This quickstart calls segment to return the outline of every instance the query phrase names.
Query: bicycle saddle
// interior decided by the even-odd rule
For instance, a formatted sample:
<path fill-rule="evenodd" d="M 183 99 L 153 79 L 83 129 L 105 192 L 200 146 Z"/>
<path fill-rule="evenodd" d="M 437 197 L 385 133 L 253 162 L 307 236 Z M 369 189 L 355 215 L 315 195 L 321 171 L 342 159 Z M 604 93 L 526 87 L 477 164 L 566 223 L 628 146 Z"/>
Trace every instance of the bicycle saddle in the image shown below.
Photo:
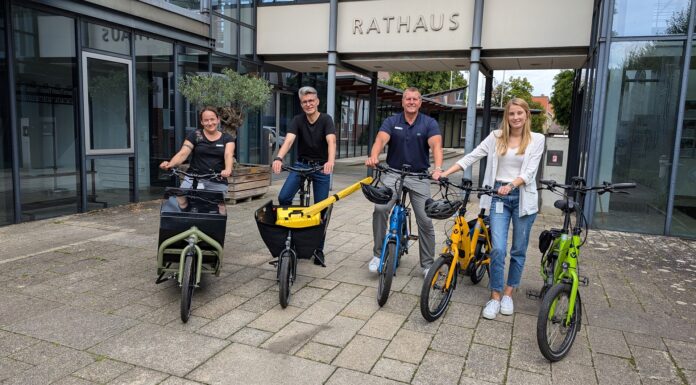
<path fill-rule="evenodd" d="M 569 212 L 571 213 L 576 211 L 577 205 L 575 202 L 571 201 L 562 200 L 558 200 L 554 202 L 554 207 L 565 212 Z"/>

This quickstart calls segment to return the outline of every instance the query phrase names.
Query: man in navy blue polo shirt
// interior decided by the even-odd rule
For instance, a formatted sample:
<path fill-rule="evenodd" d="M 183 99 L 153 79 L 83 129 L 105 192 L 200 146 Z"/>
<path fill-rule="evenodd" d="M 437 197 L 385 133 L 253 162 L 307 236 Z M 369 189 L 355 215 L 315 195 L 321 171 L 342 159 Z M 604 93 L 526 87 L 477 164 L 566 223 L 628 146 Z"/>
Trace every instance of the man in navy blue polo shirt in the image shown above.
<path fill-rule="evenodd" d="M 432 150 L 435 165 L 433 176 L 436 180 L 442 171 L 443 154 L 442 147 L 442 137 L 437 122 L 432 118 L 419 112 L 422 103 L 421 94 L 417 88 L 411 87 L 404 91 L 402 99 L 403 112 L 392 116 L 386 119 L 379 130 L 366 165 L 372 167 L 379 163 L 378 156 L 388 143 L 386 163 L 392 169 L 401 170 L 405 164 L 410 165 L 410 172 L 427 172 L 430 166 L 429 150 Z M 409 196 L 416 219 L 419 237 L 420 264 L 425 275 L 434 261 L 435 247 L 435 236 L 432 221 L 425 213 L 425 202 L 430 196 L 430 180 L 407 176 L 403 184 L 409 191 Z M 376 272 L 380 261 L 379 257 L 387 228 L 388 215 L 397 197 L 393 196 L 392 201 L 384 205 L 375 205 L 373 216 L 373 235 L 374 239 L 373 256 L 368 266 L 370 272 Z M 381 181 L 387 186 L 394 186 L 397 177 L 392 174 L 384 174 Z"/>

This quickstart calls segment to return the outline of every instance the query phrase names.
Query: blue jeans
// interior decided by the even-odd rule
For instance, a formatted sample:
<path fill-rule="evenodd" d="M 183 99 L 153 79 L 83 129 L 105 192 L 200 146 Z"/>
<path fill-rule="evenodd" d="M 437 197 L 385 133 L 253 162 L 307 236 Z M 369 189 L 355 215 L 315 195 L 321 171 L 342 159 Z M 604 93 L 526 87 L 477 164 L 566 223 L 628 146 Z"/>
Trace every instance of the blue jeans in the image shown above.
<path fill-rule="evenodd" d="M 294 172 L 290 172 L 279 194 L 278 199 L 280 205 L 291 205 L 294 197 L 300 189 L 301 178 L 300 175 Z M 322 170 L 312 173 L 311 175 L 312 179 L 313 197 L 314 204 L 327 198 L 329 194 L 330 184 L 330 174 L 324 174 Z M 312 165 L 298 161 L 293 166 L 297 168 L 308 168 Z M 324 241 L 322 241 L 319 249 L 323 251 Z"/>
<path fill-rule="evenodd" d="M 519 217 L 519 190 L 515 189 L 512 193 L 504 197 L 494 196 L 491 203 L 490 214 L 490 224 L 492 239 L 492 245 L 490 269 L 490 281 L 489 288 L 493 291 L 502 293 L 503 289 L 505 262 L 507 251 L 507 245 L 508 231 L 511 220 L 513 229 L 512 234 L 512 246 L 510 252 L 510 265 L 508 271 L 507 286 L 514 287 L 519 286 L 524 266 L 531 228 L 537 213 Z M 495 188 L 501 187 L 501 183 L 496 183 Z"/>

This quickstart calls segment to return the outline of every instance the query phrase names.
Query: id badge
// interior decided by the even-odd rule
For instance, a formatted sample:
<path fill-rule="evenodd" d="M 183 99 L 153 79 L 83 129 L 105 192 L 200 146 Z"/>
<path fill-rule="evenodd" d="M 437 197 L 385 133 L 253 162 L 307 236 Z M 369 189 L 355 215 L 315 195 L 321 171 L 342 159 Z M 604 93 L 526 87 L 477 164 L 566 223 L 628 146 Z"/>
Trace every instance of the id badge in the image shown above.
<path fill-rule="evenodd" d="M 201 190 L 205 189 L 205 185 L 201 182 L 199 180 L 197 187 L 197 189 L 201 189 Z"/>
<path fill-rule="evenodd" d="M 504 211 L 504 204 L 502 201 L 499 201 L 495 202 L 495 213 L 500 214 L 502 214 Z"/>

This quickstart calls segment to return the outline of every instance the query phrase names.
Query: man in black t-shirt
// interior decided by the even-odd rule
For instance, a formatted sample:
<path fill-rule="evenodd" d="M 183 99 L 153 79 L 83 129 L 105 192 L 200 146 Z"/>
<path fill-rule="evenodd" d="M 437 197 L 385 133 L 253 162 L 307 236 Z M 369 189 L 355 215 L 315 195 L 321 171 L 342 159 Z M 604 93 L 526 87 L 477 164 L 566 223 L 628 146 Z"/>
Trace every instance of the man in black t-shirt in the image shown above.
<path fill-rule="evenodd" d="M 333 171 L 336 151 L 336 132 L 332 118 L 328 115 L 318 111 L 319 100 L 316 89 L 307 86 L 301 88 L 298 93 L 303 113 L 295 116 L 291 122 L 286 134 L 285 140 L 272 164 L 273 170 L 276 174 L 280 173 L 284 156 L 288 153 L 297 138 L 298 144 L 298 159 L 294 166 L 300 168 L 306 168 L 316 165 L 323 165 L 323 169 L 312 174 L 314 202 L 322 201 L 328 197 L 330 185 L 330 175 Z M 280 205 L 291 205 L 294 197 L 299 190 L 301 181 L 298 174 L 291 172 L 285 182 L 279 194 L 278 199 Z M 324 265 L 323 243 L 315 252 L 315 264 Z"/>

